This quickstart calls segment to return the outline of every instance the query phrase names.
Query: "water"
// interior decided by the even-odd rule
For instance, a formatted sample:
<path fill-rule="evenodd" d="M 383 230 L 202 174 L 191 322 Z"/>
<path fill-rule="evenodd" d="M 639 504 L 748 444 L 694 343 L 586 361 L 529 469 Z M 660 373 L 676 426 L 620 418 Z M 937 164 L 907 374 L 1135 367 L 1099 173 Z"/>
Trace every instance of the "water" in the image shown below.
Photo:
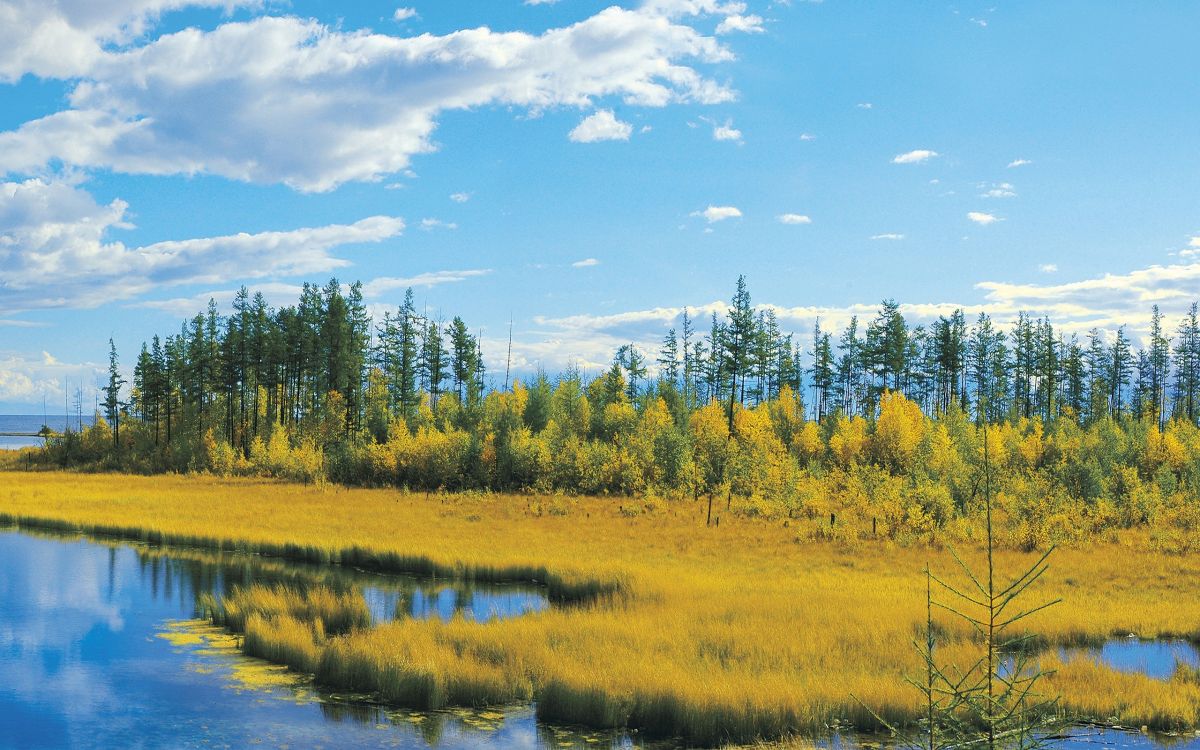
<path fill-rule="evenodd" d="M 251 555 L 180 549 L 166 550 L 0 531 L 0 748 L 237 748 L 251 746 L 307 748 L 627 748 L 641 744 L 624 735 L 541 725 L 528 705 L 483 711 L 412 712 L 373 705 L 367 697 L 324 695 L 307 678 L 241 655 L 232 636 L 193 621 L 195 595 L 254 582 L 328 585 L 362 590 L 375 621 L 401 617 L 470 617 L 480 620 L 520 616 L 549 606 L 543 592 L 534 586 L 488 586 L 375 574 L 333 566 L 302 565 Z M 1200 667 L 1200 652 L 1187 642 L 1120 639 L 1098 648 L 1064 651 L 1065 657 L 1080 652 L 1122 669 L 1168 679 L 1177 659 Z M 1200 750 L 1200 739 L 1078 727 L 1051 744 L 1067 749 L 1103 746 L 1154 749 L 1165 745 Z M 831 737 L 818 744 L 830 748 L 851 748 L 876 743 L 851 734 Z"/>
<path fill-rule="evenodd" d="M 2 531 L 0 535 L 0 748 L 145 748 L 242 747 L 345 748 L 622 747 L 633 746 L 629 739 L 611 734 L 568 731 L 539 724 L 528 706 L 498 710 L 420 713 L 384 709 L 359 699 L 323 695 L 303 678 L 243 656 L 215 629 L 199 637 L 194 625 L 177 622 L 194 616 L 194 594 L 246 581 L 295 580 L 321 572 L 324 582 L 366 582 L 385 599 L 402 591 L 422 591 L 421 615 L 448 616 L 457 611 L 480 618 L 517 615 L 541 594 L 527 588 L 445 586 L 402 577 L 371 576 L 354 571 L 286 565 L 279 561 L 181 551 L 172 553 Z M 398 610 L 390 599 L 374 610 L 377 617 L 394 617 Z"/>
<path fill-rule="evenodd" d="M 1079 655 L 1100 661 L 1118 671 L 1140 673 L 1156 679 L 1166 680 L 1170 678 L 1175 670 L 1177 662 L 1200 669 L 1200 652 L 1194 644 L 1180 639 L 1144 640 L 1133 638 L 1109 640 L 1100 647 L 1060 649 L 1063 660 Z"/>
<path fill-rule="evenodd" d="M 75 416 L 68 417 L 63 415 L 0 415 L 0 450 L 10 450 L 32 446 L 39 447 L 44 443 L 40 437 L 19 437 L 3 436 L 2 433 L 37 433 L 44 425 L 56 432 L 61 432 L 68 426 L 73 430 L 77 430 L 79 422 Z M 84 416 L 82 422 L 85 428 L 92 423 L 92 416 Z"/>

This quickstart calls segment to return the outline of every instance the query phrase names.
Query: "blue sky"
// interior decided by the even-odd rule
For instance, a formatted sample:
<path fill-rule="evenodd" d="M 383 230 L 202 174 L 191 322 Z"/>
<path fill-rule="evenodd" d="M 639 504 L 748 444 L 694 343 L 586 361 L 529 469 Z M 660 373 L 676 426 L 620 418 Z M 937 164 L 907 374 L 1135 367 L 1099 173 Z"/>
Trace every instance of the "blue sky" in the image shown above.
<path fill-rule="evenodd" d="M 915 324 L 960 307 L 1008 321 L 1020 310 L 1049 315 L 1068 331 L 1143 327 L 1156 301 L 1173 321 L 1200 292 L 1200 171 L 1200 90 L 1192 39 L 1200 8 L 1191 3 L 884 3 L 747 0 L 544 1 L 262 2 L 231 0 L 0 0 L 0 232 L 0 412 L 62 402 L 63 380 L 93 385 L 112 335 L 127 363 L 150 335 L 170 332 L 213 296 L 223 307 L 240 284 L 263 289 L 274 304 L 288 304 L 303 281 L 362 280 L 376 314 L 399 302 L 411 282 L 421 305 L 484 330 L 485 351 L 496 364 L 512 317 L 517 370 L 556 369 L 570 360 L 598 368 L 627 340 L 652 348 L 686 305 L 702 317 L 719 308 L 743 272 L 756 303 L 774 306 L 786 328 L 807 337 L 817 316 L 828 329 L 894 296 Z"/>

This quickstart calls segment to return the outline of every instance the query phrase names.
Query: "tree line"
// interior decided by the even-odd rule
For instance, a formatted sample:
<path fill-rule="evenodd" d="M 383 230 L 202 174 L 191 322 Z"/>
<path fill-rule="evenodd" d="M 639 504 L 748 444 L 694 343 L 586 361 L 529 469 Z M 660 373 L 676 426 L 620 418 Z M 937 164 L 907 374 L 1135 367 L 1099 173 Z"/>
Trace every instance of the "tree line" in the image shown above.
<path fill-rule="evenodd" d="M 297 304 L 273 310 L 261 295 L 240 289 L 227 316 L 211 303 L 173 335 L 152 338 L 139 352 L 128 389 L 113 346 L 101 420 L 86 430 L 51 439 L 40 460 L 59 465 L 97 465 L 140 471 L 207 471 L 437 490 L 530 490 L 598 494 L 724 497 L 814 513 L 832 502 L 836 514 L 873 507 L 888 528 L 938 526 L 969 510 L 974 492 L 966 479 L 979 461 L 983 434 L 992 429 L 1011 496 L 1031 503 L 1031 528 L 1050 524 L 1065 530 L 1085 512 L 1121 513 L 1127 523 L 1141 523 L 1162 508 L 1187 508 L 1200 487 L 1200 324 L 1193 304 L 1170 334 L 1157 307 L 1144 346 L 1134 347 L 1122 328 L 1109 337 L 1094 329 L 1082 341 L 1024 313 L 1008 328 L 981 314 L 970 324 L 960 310 L 926 325 L 911 325 L 890 299 L 865 324 L 854 318 L 836 335 L 816 324 L 803 359 L 797 335 L 783 332 L 771 308 L 755 308 L 742 278 L 724 314 L 712 314 L 703 333 L 688 311 L 652 355 L 634 343 L 620 346 L 606 371 L 587 379 L 574 366 L 553 377 L 545 372 L 498 387 L 485 368 L 480 339 L 459 316 L 447 321 L 417 309 L 411 289 L 397 310 L 372 321 L 358 285 L 305 285 Z"/>
<path fill-rule="evenodd" d="M 723 404 L 730 428 L 735 406 L 749 407 L 776 399 L 784 386 L 810 401 L 805 412 L 817 422 L 835 414 L 874 416 L 882 393 L 899 391 L 935 418 L 955 407 L 982 423 L 1038 417 L 1047 423 L 1066 417 L 1086 426 L 1104 418 L 1143 417 L 1162 425 L 1173 416 L 1195 422 L 1200 418 L 1200 319 L 1194 302 L 1169 339 L 1161 311 L 1154 305 L 1146 345 L 1136 350 L 1121 326 L 1110 339 L 1096 327 L 1083 339 L 1057 331 L 1050 320 L 1021 313 L 1008 331 L 982 312 L 970 325 L 960 309 L 927 325 L 909 325 L 895 300 L 885 300 L 874 318 L 862 324 L 855 315 L 835 339 L 816 322 L 805 366 L 796 334 L 782 332 L 773 309 L 755 311 L 743 276 L 723 318 L 714 312 L 704 335 L 686 309 L 679 329 L 669 329 L 654 359 L 656 377 L 649 376 L 649 356 L 633 342 L 617 349 L 609 375 L 621 374 L 629 401 L 662 396 L 679 417 L 713 401 Z M 397 311 L 374 323 L 368 316 L 358 282 L 345 293 L 336 278 L 322 287 L 305 283 L 298 304 L 272 310 L 261 293 L 238 290 L 229 316 L 222 316 L 213 301 L 172 336 L 154 336 L 138 353 L 129 400 L 121 400 L 124 385 L 113 346 L 103 414 L 112 426 L 129 414 L 148 427 L 156 445 L 170 444 L 181 431 L 202 434 L 211 430 L 242 451 L 272 423 L 307 430 L 340 416 L 346 434 L 364 430 L 381 440 L 391 419 L 413 420 L 423 398 L 436 405 L 445 395 L 455 399 L 467 415 L 477 411 L 489 387 L 479 339 L 458 316 L 448 323 L 417 311 L 411 288 Z M 573 368 L 557 379 L 581 379 Z"/>

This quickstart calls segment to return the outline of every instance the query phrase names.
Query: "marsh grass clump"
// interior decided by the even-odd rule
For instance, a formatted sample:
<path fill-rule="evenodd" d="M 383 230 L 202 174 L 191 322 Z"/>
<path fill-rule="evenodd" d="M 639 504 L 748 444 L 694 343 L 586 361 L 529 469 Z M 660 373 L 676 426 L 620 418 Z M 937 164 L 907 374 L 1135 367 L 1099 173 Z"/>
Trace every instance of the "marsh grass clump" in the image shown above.
<path fill-rule="evenodd" d="M 322 636 L 343 634 L 370 626 L 370 613 L 360 592 L 356 591 L 338 592 L 328 587 L 315 585 L 299 589 L 281 584 L 271 586 L 257 585 L 235 588 L 227 595 L 218 600 L 209 594 L 201 595 L 200 610 L 216 624 L 224 626 L 236 633 L 246 633 L 251 617 L 268 620 L 284 617 L 307 623 L 319 623 Z"/>
<path fill-rule="evenodd" d="M 317 671 L 327 637 L 320 619 L 306 622 L 285 614 L 267 617 L 252 612 L 246 619 L 243 644 L 244 653 L 278 664 L 282 664 L 295 671 L 310 674 Z"/>
<path fill-rule="evenodd" d="M 498 663 L 461 641 L 424 622 L 408 621 L 387 624 L 347 637 L 331 639 L 316 671 L 317 683 L 339 688 L 376 694 L 389 703 L 420 709 L 437 709 L 452 705 L 478 707 L 528 701 L 534 696 L 531 681 L 519 665 Z"/>

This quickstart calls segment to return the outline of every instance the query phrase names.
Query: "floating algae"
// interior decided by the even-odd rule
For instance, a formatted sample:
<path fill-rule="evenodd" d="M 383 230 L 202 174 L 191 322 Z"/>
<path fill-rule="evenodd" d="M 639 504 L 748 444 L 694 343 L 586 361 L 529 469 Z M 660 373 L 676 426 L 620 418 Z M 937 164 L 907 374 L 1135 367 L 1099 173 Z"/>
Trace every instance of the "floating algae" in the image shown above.
<path fill-rule="evenodd" d="M 274 698 L 302 704 L 317 702 L 319 698 L 311 686 L 311 678 L 291 672 L 285 667 L 244 655 L 240 650 L 240 638 L 204 620 L 166 620 L 155 636 L 166 641 L 188 656 L 187 669 L 202 674 L 214 674 L 221 678 L 225 687 L 240 692 L 262 693 Z"/>

